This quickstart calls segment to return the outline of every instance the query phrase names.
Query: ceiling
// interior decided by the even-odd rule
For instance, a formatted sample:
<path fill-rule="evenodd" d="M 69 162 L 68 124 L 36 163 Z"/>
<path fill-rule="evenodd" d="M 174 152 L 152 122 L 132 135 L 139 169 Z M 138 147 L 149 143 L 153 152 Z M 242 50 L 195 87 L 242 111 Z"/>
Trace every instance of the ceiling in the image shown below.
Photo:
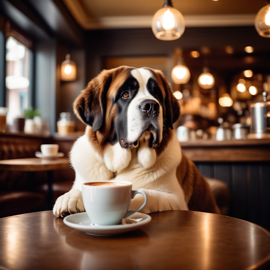
<path fill-rule="evenodd" d="M 137 1 L 126 0 L 62 0 L 80 26 L 85 29 L 98 29 L 121 28 L 145 28 L 150 27 L 152 18 L 155 12 L 163 6 L 165 0 L 135 0 Z M 174 0 L 173 3 L 174 8 L 178 9 L 184 16 L 187 27 L 222 26 L 234 26 L 253 25 L 256 14 L 265 4 L 265 0 L 220 0 L 216 1 L 210 0 Z"/>

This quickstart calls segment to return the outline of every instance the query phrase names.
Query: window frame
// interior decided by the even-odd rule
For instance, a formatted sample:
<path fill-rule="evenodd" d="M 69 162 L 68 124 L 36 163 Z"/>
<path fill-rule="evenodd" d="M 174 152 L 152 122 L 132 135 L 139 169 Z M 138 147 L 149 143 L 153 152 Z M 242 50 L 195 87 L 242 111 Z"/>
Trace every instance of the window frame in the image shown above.
<path fill-rule="evenodd" d="M 6 43 L 5 44 L 4 26 L 4 18 L 0 16 L 0 59 L 3 59 L 3 61 L 0 61 L 0 107 L 4 107 L 5 105 L 5 74 L 6 68 L 5 70 L 6 62 L 5 60 L 6 56 L 6 51 L 5 47 Z"/>
<path fill-rule="evenodd" d="M 34 108 L 35 107 L 34 100 L 35 100 L 34 81 L 35 76 L 34 75 L 35 71 L 34 60 L 35 55 L 34 51 L 33 40 L 19 30 L 11 24 L 9 20 L 7 20 L 3 22 L 3 24 L 4 44 L 2 44 L 4 53 L 4 59 L 3 63 L 0 63 L 0 71 L 3 75 L 3 93 L 0 93 L 0 94 L 3 98 L 3 100 L 2 105 L 0 102 L 0 106 L 6 107 L 8 106 L 6 88 L 6 69 L 7 65 L 6 56 L 6 48 L 7 38 L 12 37 L 26 47 L 30 51 L 29 64 L 29 83 L 28 92 L 29 90 L 28 99 L 28 108 L 32 107 Z M 3 70 L 4 68 L 4 72 L 1 72 L 1 65 L 4 65 Z M 1 81 L 1 74 L 0 76 L 0 83 Z M 0 45 L 0 51 L 1 49 L 1 44 Z M 1 43 L 1 39 L 0 42 Z"/>

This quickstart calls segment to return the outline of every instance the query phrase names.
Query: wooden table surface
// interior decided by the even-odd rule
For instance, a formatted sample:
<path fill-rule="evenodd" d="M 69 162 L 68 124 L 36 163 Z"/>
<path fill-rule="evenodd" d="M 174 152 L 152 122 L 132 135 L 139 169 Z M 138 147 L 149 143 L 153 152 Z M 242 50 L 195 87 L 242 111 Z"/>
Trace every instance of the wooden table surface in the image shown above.
<path fill-rule="evenodd" d="M 96 237 L 87 235 L 65 225 L 62 220 L 53 216 L 51 210 L 42 212 L 31 213 L 0 219 L 0 269 L 60 269 L 168 269 L 201 270 L 224 269 L 228 270 L 259 269 L 268 264 L 270 257 L 270 233 L 261 227 L 245 221 L 220 215 L 188 211 L 171 211 L 151 214 L 152 221 L 140 229 L 123 235 L 108 237 Z"/>
<path fill-rule="evenodd" d="M 18 159 L 0 160 L 0 170 L 15 171 L 49 171 L 62 169 L 66 169 L 71 167 L 70 163 L 68 158 L 59 158 L 55 160 L 46 160 L 38 158 L 24 158 L 22 159 Z"/>

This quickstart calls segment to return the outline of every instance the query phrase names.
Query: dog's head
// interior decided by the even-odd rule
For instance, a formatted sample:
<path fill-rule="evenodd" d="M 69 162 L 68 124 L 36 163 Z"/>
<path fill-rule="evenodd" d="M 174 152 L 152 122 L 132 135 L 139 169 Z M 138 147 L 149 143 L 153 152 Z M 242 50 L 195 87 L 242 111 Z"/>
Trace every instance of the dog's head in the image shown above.
<path fill-rule="evenodd" d="M 102 145 L 108 142 L 114 144 L 118 141 L 122 148 L 129 148 L 132 144 L 136 145 L 139 139 L 145 131 L 149 131 L 151 135 L 149 146 L 155 148 L 159 146 L 168 130 L 173 128 L 173 124 L 179 116 L 180 112 L 179 106 L 177 101 L 173 95 L 169 85 L 161 71 L 148 68 L 142 68 L 138 69 L 124 66 L 118 68 L 109 70 L 103 70 L 97 77 L 90 81 L 86 89 L 83 90 L 74 103 L 74 110 L 77 117 L 87 125 L 91 126 L 93 131 L 98 133 L 99 143 Z"/>

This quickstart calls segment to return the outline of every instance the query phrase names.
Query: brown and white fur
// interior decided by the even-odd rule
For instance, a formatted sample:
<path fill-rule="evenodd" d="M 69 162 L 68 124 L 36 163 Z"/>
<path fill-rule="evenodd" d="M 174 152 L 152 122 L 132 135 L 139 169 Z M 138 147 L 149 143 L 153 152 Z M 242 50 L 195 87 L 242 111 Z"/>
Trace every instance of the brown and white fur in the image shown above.
<path fill-rule="evenodd" d="M 104 180 L 125 181 L 131 181 L 134 189 L 142 189 L 146 192 L 148 200 L 142 212 L 147 213 L 171 210 L 193 210 L 220 213 L 209 186 L 196 167 L 182 152 L 172 124 L 176 121 L 180 113 L 180 108 L 162 72 L 147 68 L 137 69 L 123 66 L 115 69 L 102 71 L 97 77 L 93 79 L 74 102 L 74 110 L 77 117 L 87 125 L 85 133 L 75 142 L 70 155 L 71 162 L 76 174 L 74 184 L 71 190 L 58 198 L 53 209 L 54 215 L 63 217 L 68 213 L 73 213 L 85 211 L 81 195 L 82 183 L 87 182 Z M 143 200 L 142 196 L 138 195 L 131 201 L 131 210 L 141 206 Z"/>

